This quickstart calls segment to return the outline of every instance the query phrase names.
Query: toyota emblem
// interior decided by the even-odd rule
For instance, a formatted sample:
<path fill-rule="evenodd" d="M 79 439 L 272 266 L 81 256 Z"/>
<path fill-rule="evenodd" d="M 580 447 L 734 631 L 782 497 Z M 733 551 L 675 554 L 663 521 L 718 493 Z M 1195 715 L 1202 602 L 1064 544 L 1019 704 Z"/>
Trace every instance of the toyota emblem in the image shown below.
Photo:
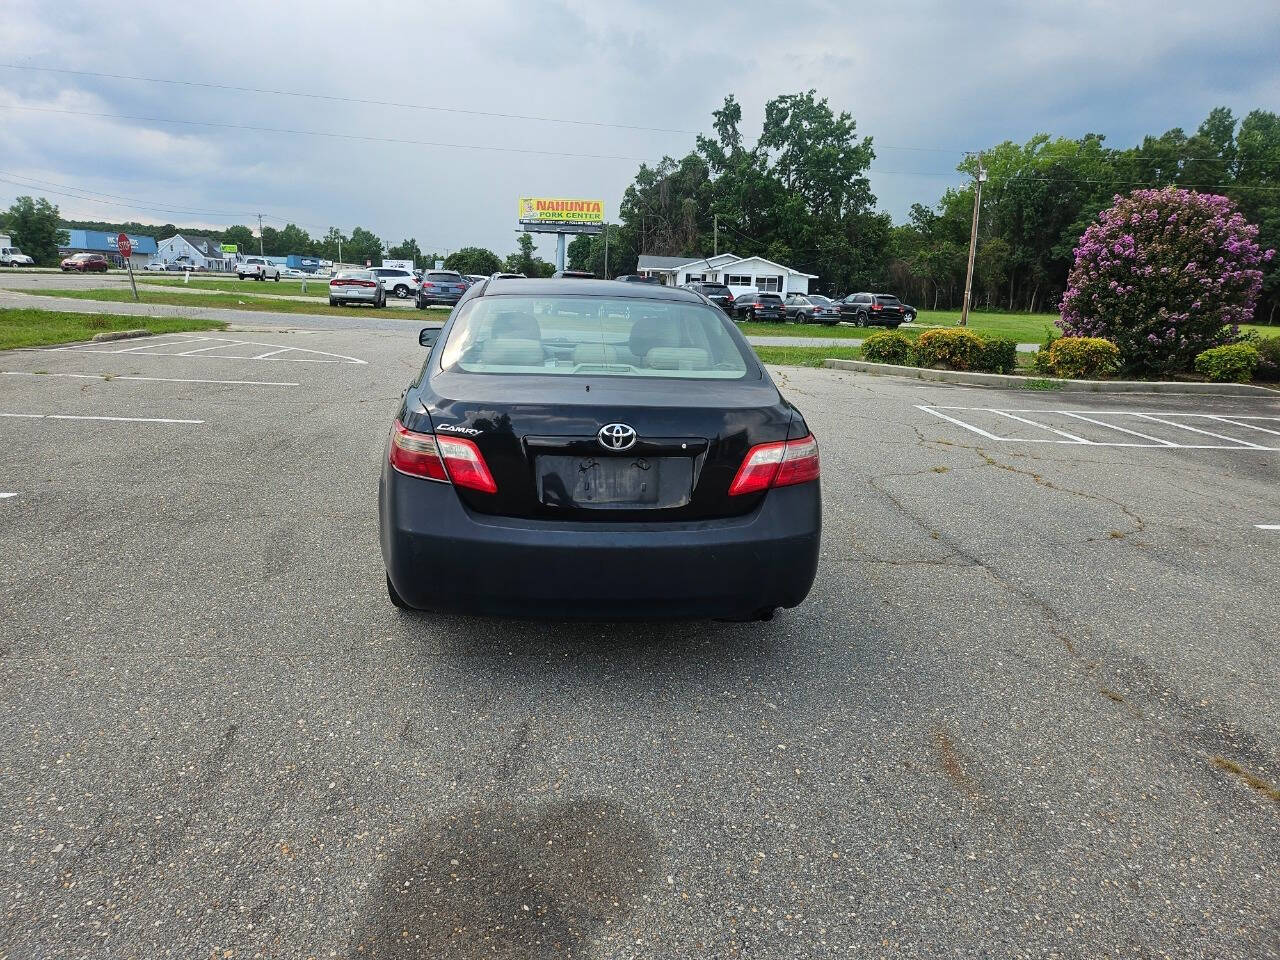
<path fill-rule="evenodd" d="M 637 443 L 638 436 L 635 429 L 625 423 L 611 423 L 602 426 L 598 432 L 598 442 L 606 449 L 616 451 L 624 451 L 629 449 Z"/>

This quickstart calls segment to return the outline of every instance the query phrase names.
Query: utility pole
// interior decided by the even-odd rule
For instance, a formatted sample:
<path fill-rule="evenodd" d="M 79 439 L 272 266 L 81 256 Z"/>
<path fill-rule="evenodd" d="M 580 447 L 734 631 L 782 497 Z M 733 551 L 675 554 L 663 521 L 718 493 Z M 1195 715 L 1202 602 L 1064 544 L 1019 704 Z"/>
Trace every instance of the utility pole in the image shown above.
<path fill-rule="evenodd" d="M 713 214 L 714 225 L 713 236 L 713 256 L 718 256 L 718 224 L 719 214 Z"/>
<path fill-rule="evenodd" d="M 337 238 L 338 254 L 338 263 L 340 264 L 343 262 L 341 250 L 342 245 L 342 241 L 340 231 Z"/>
<path fill-rule="evenodd" d="M 608 256 L 609 234 L 609 226 L 606 220 L 604 224 L 604 262 L 603 279 L 609 279 Z"/>
<path fill-rule="evenodd" d="M 258 214 L 259 228 L 260 256 L 264 256 L 263 241 L 263 236 L 262 232 L 263 228 L 262 221 L 264 216 L 260 213 Z"/>
<path fill-rule="evenodd" d="M 982 185 L 987 180 L 987 174 L 983 164 L 982 154 L 978 153 L 978 168 L 975 180 L 974 202 L 966 278 L 961 318 L 959 322 L 959 326 L 967 326 L 971 297 L 981 199 Z"/>

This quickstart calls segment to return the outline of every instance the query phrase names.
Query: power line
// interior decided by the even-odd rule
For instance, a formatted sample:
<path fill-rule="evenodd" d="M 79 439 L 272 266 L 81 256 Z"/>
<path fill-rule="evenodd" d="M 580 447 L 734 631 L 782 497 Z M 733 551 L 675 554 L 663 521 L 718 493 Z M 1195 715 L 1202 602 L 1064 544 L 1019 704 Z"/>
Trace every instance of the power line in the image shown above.
<path fill-rule="evenodd" d="M 282 128 L 224 122 L 153 117 L 9 104 L 0 104 L 0 109 L 18 110 L 109 119 L 208 127 L 358 141 L 462 149 L 484 150 L 497 152 L 579 159 L 616 160 L 645 163 L 645 159 L 630 156 L 580 153 L 487 145 L 465 144 L 309 130 Z"/>
<path fill-rule="evenodd" d="M 99 78 L 153 83 L 306 99 L 374 106 L 380 106 L 478 116 L 499 119 L 510 119 L 557 123 L 568 125 L 624 129 L 649 132 L 695 135 L 697 131 L 557 117 L 515 114 L 366 98 L 251 87 L 207 82 L 117 74 L 0 62 L 0 67 Z"/>
<path fill-rule="evenodd" d="M 77 198 L 86 200 L 99 201 L 103 199 L 122 200 L 144 205 L 138 208 L 156 212 L 163 212 L 193 215 L 211 215 L 230 219 L 249 218 L 251 214 L 233 213 L 204 209 L 177 209 L 175 205 L 133 197 L 112 194 L 73 185 L 64 184 L 48 180 L 34 178 L 13 172 L 0 170 L 0 177 L 8 177 L 30 182 L 32 188 L 43 190 L 53 188 L 62 188 L 87 195 Z M 12 179 L 5 182 L 13 183 Z M 15 184 L 21 187 L 25 184 Z"/>
<path fill-rule="evenodd" d="M 166 216 L 177 214 L 181 215 L 202 216 L 210 215 L 199 211 L 171 209 L 105 200 L 101 197 L 57 190 L 35 184 L 22 182 L 0 176 L 0 181 L 23 189 L 37 191 L 42 194 L 50 194 L 137 212 L 145 212 L 162 214 Z M 216 215 L 223 219 L 239 219 L 242 215 Z"/>

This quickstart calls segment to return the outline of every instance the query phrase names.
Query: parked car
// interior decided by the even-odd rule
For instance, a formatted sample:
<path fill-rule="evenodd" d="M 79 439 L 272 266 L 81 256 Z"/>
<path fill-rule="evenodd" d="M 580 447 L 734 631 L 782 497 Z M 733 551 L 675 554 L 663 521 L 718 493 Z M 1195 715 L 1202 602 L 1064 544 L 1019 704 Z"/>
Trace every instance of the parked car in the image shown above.
<path fill-rule="evenodd" d="M 419 278 L 411 271 L 400 268 L 378 267 L 370 271 L 382 281 L 384 289 L 400 299 L 407 299 L 417 295 L 420 282 Z"/>
<path fill-rule="evenodd" d="M 903 306 L 896 296 L 871 293 L 857 293 L 846 296 L 840 303 L 841 319 L 857 326 L 881 325 L 894 330 L 904 321 Z"/>
<path fill-rule="evenodd" d="M 737 296 L 732 306 L 734 319 L 784 321 L 784 307 L 781 295 L 774 293 L 764 293 L 753 291 L 748 291 Z"/>
<path fill-rule="evenodd" d="M 656 277 L 647 275 L 629 274 L 617 276 L 615 279 L 619 281 L 639 283 L 657 284 L 661 286 L 661 281 Z"/>
<path fill-rule="evenodd" d="M 784 309 L 787 320 L 802 323 L 814 322 L 829 325 L 837 325 L 841 319 L 839 305 L 827 297 L 815 294 L 789 294 L 784 302 Z"/>
<path fill-rule="evenodd" d="M 143 269 L 149 272 L 164 272 L 168 270 L 168 264 L 161 260 L 154 260 L 147 263 Z"/>
<path fill-rule="evenodd" d="M 568 270 L 558 271 L 553 274 L 553 278 L 568 279 L 595 279 L 595 274 L 589 271 Z"/>
<path fill-rule="evenodd" d="M 481 275 L 464 275 L 464 279 L 468 281 L 472 285 L 478 284 L 489 278 Z"/>
<path fill-rule="evenodd" d="M 499 272 L 493 274 L 489 279 L 525 279 L 525 275 L 521 273 Z"/>
<path fill-rule="evenodd" d="M 799 605 L 812 586 L 819 555 L 821 524 L 818 445 L 799 411 L 784 399 L 733 322 L 695 293 L 671 287 L 582 280 L 570 289 L 555 280 L 492 280 L 467 298 L 442 329 L 426 328 L 418 340 L 432 352 L 406 392 L 389 437 L 379 485 L 380 540 L 390 601 L 401 608 L 508 615 L 768 619 L 776 608 Z"/>
<path fill-rule="evenodd" d="M 444 305 L 451 306 L 457 303 L 470 287 L 457 271 L 431 270 L 425 272 L 418 290 L 415 304 L 418 309 L 424 309 L 432 305 Z"/>
<path fill-rule="evenodd" d="M 277 282 L 281 279 L 281 268 L 262 257 L 248 257 L 236 264 L 236 272 L 239 279 L 243 280 L 247 278 L 262 281 L 271 279 Z"/>
<path fill-rule="evenodd" d="M 338 306 L 359 303 L 367 303 L 376 308 L 384 307 L 386 303 L 386 293 L 378 277 L 370 270 L 342 271 L 329 281 L 329 306 Z"/>
<path fill-rule="evenodd" d="M 0 248 L 0 266 L 18 267 L 19 266 L 33 266 L 34 262 L 33 258 L 25 254 L 17 246 L 5 246 Z"/>
<path fill-rule="evenodd" d="M 682 286 L 705 297 L 727 313 L 731 313 L 734 297 L 730 289 L 725 284 L 709 282 L 692 282 Z"/>
<path fill-rule="evenodd" d="M 109 263 L 105 255 L 98 253 L 78 253 L 61 260 L 60 269 L 65 272 L 75 271 L 83 273 L 92 272 L 107 272 L 109 268 Z"/>

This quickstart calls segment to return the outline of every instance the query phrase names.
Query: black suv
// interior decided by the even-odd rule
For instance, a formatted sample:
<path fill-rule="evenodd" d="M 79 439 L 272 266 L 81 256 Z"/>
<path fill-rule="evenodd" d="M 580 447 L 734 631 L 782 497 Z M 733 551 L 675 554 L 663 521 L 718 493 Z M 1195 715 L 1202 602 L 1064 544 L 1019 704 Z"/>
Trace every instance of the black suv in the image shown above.
<path fill-rule="evenodd" d="M 855 293 L 847 296 L 839 302 L 841 319 L 861 327 L 879 324 L 893 330 L 905 321 L 905 315 L 903 305 L 896 296 L 870 293 Z"/>
<path fill-rule="evenodd" d="M 732 314 L 734 297 L 729 288 L 725 284 L 710 282 L 692 282 L 684 285 L 684 288 L 700 294 L 727 313 Z"/>
<path fill-rule="evenodd" d="M 784 321 L 785 317 L 783 300 L 779 294 L 748 291 L 739 295 L 733 302 L 732 315 L 736 319 Z"/>

